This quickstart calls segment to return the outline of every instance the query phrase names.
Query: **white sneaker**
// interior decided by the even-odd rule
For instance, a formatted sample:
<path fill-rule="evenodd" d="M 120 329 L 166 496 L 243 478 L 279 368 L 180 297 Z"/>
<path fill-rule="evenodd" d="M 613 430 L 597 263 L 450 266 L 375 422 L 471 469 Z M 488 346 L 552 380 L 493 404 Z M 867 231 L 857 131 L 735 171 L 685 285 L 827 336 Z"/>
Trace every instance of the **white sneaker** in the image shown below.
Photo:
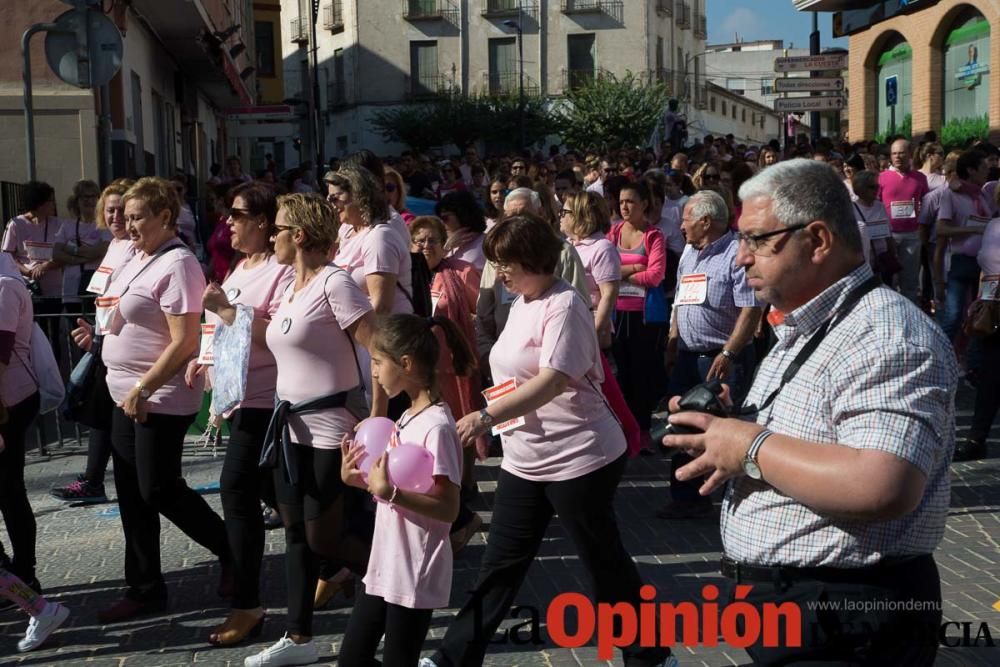
<path fill-rule="evenodd" d="M 418 664 L 418 667 L 439 667 L 429 658 L 421 658 Z"/>
<path fill-rule="evenodd" d="M 23 652 L 28 652 L 40 646 L 69 616 L 69 609 L 59 603 L 48 602 L 44 610 L 36 617 L 31 618 L 24 638 L 18 642 L 18 651 Z"/>
<path fill-rule="evenodd" d="M 306 665 L 318 661 L 319 656 L 316 644 L 312 641 L 302 644 L 296 644 L 286 633 L 278 642 L 255 655 L 247 657 L 244 662 L 244 667 L 273 667 L 289 665 Z"/>

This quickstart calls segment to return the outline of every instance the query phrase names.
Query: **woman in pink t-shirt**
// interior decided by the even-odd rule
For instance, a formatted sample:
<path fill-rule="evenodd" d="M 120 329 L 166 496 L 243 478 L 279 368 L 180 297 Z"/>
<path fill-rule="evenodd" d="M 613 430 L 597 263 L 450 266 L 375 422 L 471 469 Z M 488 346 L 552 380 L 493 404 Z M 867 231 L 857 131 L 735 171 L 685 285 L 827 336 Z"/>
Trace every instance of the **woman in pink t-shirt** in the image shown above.
<path fill-rule="evenodd" d="M 463 445 L 494 427 L 502 432 L 504 455 L 494 498 L 494 512 L 475 592 L 452 621 L 432 662 L 436 665 L 481 665 L 491 637 L 505 616 L 536 555 L 553 515 L 557 513 L 595 584 L 597 603 L 623 603 L 639 608 L 641 579 L 621 540 L 614 510 L 614 495 L 626 463 L 626 441 L 621 428 L 597 387 L 603 380 L 598 343 L 590 307 L 568 283 L 553 275 L 563 244 L 551 227 L 535 218 L 514 215 L 488 233 L 483 250 L 507 289 L 517 295 L 504 329 L 490 353 L 491 374 L 498 388 L 510 383 L 485 409 L 462 417 L 456 425 Z M 641 649 L 638 640 L 623 648 L 626 664 L 634 657 L 646 664 L 660 664 L 667 653 L 660 649 Z"/>
<path fill-rule="evenodd" d="M 74 218 L 64 220 L 56 235 L 55 258 L 64 265 L 62 294 L 64 303 L 81 303 L 76 295 L 83 295 L 98 262 L 105 254 L 111 237 L 110 233 L 97 224 L 97 206 L 101 193 L 99 186 L 91 180 L 81 180 L 74 185 L 73 192 L 68 201 L 68 207 Z M 92 302 L 84 301 L 83 307 L 86 312 L 92 312 Z"/>
<path fill-rule="evenodd" d="M 445 196 L 435 207 L 436 214 L 444 224 L 447 230 L 448 236 L 444 249 L 447 257 L 454 257 L 473 265 L 481 273 L 486 261 L 482 249 L 486 226 L 485 216 L 474 196 L 468 192 L 456 192 Z"/>
<path fill-rule="evenodd" d="M 433 455 L 432 484 L 426 494 L 403 490 L 391 482 L 387 452 L 373 463 L 366 480 L 357 465 L 367 456 L 363 448 L 347 443 L 341 471 L 343 482 L 369 491 L 382 502 L 377 507 L 372 550 L 363 582 L 365 587 L 357 596 L 338 659 L 341 665 L 371 665 L 381 639 L 385 635 L 382 664 L 403 667 L 416 667 L 434 609 L 448 607 L 452 581 L 452 551 L 449 539 L 451 525 L 458 515 L 462 467 L 462 451 L 451 412 L 436 390 L 436 371 L 440 349 L 438 331 L 446 338 L 453 362 L 461 373 L 471 373 L 476 366 L 471 347 L 453 322 L 443 317 L 426 319 L 411 315 L 392 315 L 382 320 L 372 345 L 373 377 L 391 397 L 405 391 L 410 400 L 410 407 L 397 422 L 397 443 L 424 447 Z"/>
<path fill-rule="evenodd" d="M 365 571 L 370 539 L 357 524 L 365 509 L 351 506 L 356 496 L 346 493 L 341 476 L 341 442 L 369 412 L 364 395 L 354 341 L 367 348 L 375 329 L 375 319 L 368 299 L 346 272 L 327 260 L 330 248 L 337 243 L 336 210 L 317 194 L 295 194 L 280 196 L 273 240 L 276 261 L 295 270 L 294 281 L 284 293 L 267 327 L 266 342 L 277 364 L 276 406 L 264 445 L 263 462 L 272 466 L 277 506 L 285 526 L 288 603 L 287 631 L 282 640 L 245 660 L 249 667 L 276 664 L 307 664 L 318 659 L 318 645 L 312 641 L 313 609 L 319 571 L 317 556 L 336 568 L 346 567 L 357 573 Z M 341 572 L 337 584 L 351 580 Z"/>
<path fill-rule="evenodd" d="M 219 595 L 229 596 L 229 552 L 224 523 L 197 492 L 187 486 L 181 474 L 184 438 L 202 402 L 202 385 L 187 386 L 183 371 L 198 349 L 204 279 L 197 259 L 176 234 L 176 220 L 180 205 L 174 188 L 163 178 L 141 178 L 123 196 L 126 225 L 137 253 L 115 276 L 104 297 L 111 300 L 106 307 L 99 304 L 98 323 L 105 335 L 101 355 L 107 367 L 107 385 L 116 406 L 112 419 L 111 434 L 116 488 L 125 538 L 125 579 L 128 589 L 125 596 L 97 615 L 101 623 L 118 622 L 166 608 L 167 591 L 160 566 L 160 513 L 192 539 L 218 557 L 224 570 Z M 89 348 L 90 326 L 80 326 L 73 337 Z"/>

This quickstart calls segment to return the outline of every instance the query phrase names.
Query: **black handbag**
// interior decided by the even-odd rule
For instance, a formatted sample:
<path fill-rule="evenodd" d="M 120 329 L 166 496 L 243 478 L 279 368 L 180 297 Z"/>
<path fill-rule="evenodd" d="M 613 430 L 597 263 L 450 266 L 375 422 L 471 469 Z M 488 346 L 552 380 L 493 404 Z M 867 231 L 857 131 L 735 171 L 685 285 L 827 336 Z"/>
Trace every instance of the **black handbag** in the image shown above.
<path fill-rule="evenodd" d="M 109 392 L 106 379 L 107 369 L 101 357 L 102 337 L 95 337 L 90 350 L 79 361 L 70 376 L 66 389 L 66 395 L 60 410 L 63 417 L 95 429 L 110 431 L 112 414 L 115 404 Z"/>

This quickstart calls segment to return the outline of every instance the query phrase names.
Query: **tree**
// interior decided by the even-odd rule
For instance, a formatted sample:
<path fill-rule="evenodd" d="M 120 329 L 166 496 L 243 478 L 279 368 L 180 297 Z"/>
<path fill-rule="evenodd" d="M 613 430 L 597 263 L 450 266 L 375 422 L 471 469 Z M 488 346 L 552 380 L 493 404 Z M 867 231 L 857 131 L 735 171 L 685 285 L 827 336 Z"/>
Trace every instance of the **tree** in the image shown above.
<path fill-rule="evenodd" d="M 489 113 L 483 136 L 489 141 L 500 146 L 521 148 L 520 143 L 520 130 L 519 97 L 517 93 L 494 95 L 487 98 Z M 525 139 L 527 146 L 531 146 L 543 140 L 548 136 L 556 132 L 556 125 L 550 111 L 550 103 L 546 97 L 537 95 L 525 95 L 524 117 L 525 127 Z"/>
<path fill-rule="evenodd" d="M 577 146 L 594 146 L 603 151 L 624 146 L 645 146 L 664 112 L 669 97 L 665 86 L 660 82 L 646 82 L 640 77 L 628 71 L 621 79 L 611 74 L 603 74 L 582 86 L 569 92 L 554 113 L 559 133 L 567 144 Z"/>
<path fill-rule="evenodd" d="M 436 99 L 433 104 L 433 121 L 439 129 L 442 139 L 441 143 L 450 143 L 455 145 L 462 153 L 476 141 L 482 138 L 489 123 L 490 109 L 486 98 L 480 95 L 467 96 L 459 93 L 452 93 Z"/>
<path fill-rule="evenodd" d="M 414 151 L 420 153 L 426 152 L 431 147 L 445 142 L 444 128 L 438 121 L 438 111 L 434 104 L 410 104 L 375 112 L 369 123 L 385 140 L 404 144 Z"/>

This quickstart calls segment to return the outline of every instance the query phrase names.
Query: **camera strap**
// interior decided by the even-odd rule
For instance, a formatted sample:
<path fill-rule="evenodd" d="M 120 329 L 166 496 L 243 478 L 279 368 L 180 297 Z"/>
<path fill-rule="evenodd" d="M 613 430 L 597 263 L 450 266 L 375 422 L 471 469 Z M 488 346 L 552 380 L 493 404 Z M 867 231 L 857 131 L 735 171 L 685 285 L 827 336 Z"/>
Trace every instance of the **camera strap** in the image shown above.
<path fill-rule="evenodd" d="M 751 415 L 756 414 L 768 408 L 787 384 L 791 382 L 808 359 L 817 349 L 831 329 L 845 319 L 852 309 L 865 295 L 879 286 L 880 282 L 878 276 L 873 276 L 850 292 L 833 316 L 826 320 L 806 343 L 786 369 L 782 375 L 779 386 L 769 395 L 762 405 L 758 407 L 753 404 L 739 408 L 738 415 Z"/>

